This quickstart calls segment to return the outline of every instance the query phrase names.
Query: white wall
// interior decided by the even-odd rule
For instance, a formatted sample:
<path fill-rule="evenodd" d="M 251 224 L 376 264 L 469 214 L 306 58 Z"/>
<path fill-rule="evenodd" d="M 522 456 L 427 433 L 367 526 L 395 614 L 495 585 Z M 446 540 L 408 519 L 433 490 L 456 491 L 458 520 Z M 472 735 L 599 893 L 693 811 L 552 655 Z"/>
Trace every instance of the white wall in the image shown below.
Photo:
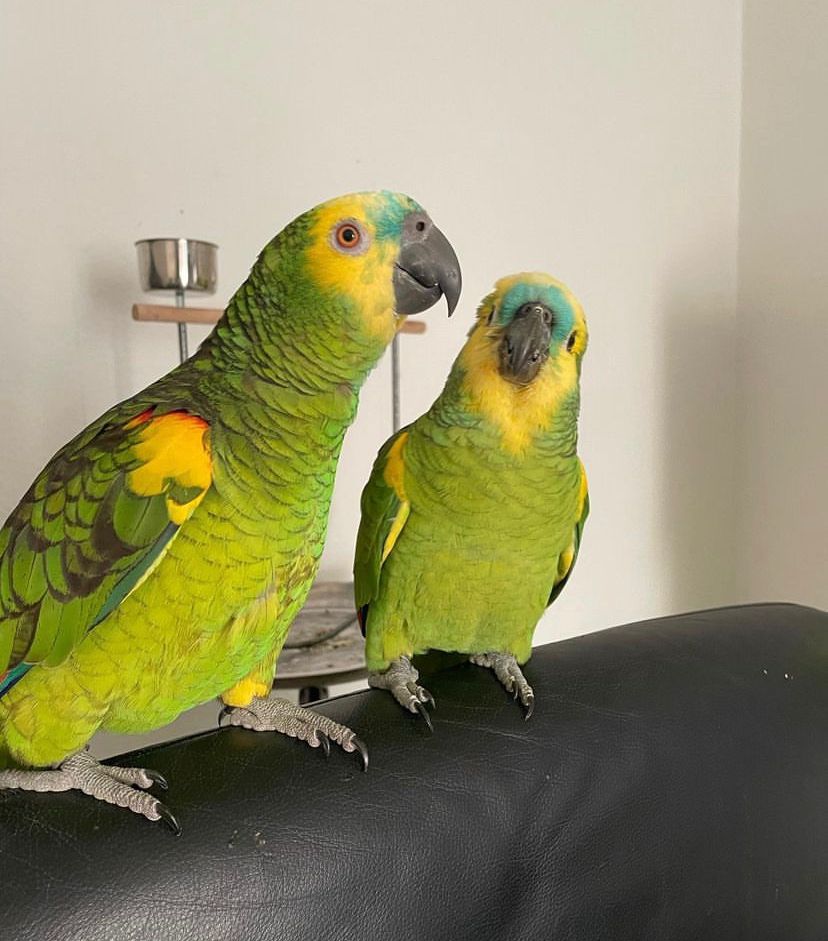
<path fill-rule="evenodd" d="M 739 321 L 743 390 L 739 482 L 742 524 L 740 587 L 746 597 L 781 598 L 828 608 L 828 265 L 828 119 L 825 114 L 828 73 L 825 38 L 828 33 L 828 7 L 824 4 L 793 0 L 781 5 L 770 0 L 747 0 L 745 7 Z"/>
<path fill-rule="evenodd" d="M 464 338 L 477 302 L 499 275 L 522 269 L 546 269 L 567 281 L 585 304 L 593 337 L 584 372 L 582 451 L 589 472 L 593 508 L 577 573 L 537 635 L 541 641 L 662 613 L 725 602 L 735 596 L 730 561 L 737 546 L 732 523 L 735 376 L 731 367 L 735 325 L 740 68 L 739 0 L 658 0 L 473 3 L 416 2 L 135 2 L 33 3 L 4 1 L 0 9 L 2 216 L 0 235 L 0 439 L 5 443 L 0 516 L 8 512 L 51 452 L 111 403 L 141 388 L 176 362 L 173 327 L 132 323 L 129 305 L 139 298 L 133 240 L 166 234 L 205 238 L 220 243 L 220 303 L 234 291 L 267 238 L 303 209 L 345 190 L 387 187 L 408 191 L 424 204 L 454 243 L 464 265 L 465 296 L 453 321 L 432 311 L 427 337 L 404 339 L 403 418 L 412 419 L 433 401 Z M 383 363 L 367 385 L 359 418 L 344 447 L 324 568 L 329 576 L 348 577 L 361 487 L 390 424 L 388 365 Z"/>

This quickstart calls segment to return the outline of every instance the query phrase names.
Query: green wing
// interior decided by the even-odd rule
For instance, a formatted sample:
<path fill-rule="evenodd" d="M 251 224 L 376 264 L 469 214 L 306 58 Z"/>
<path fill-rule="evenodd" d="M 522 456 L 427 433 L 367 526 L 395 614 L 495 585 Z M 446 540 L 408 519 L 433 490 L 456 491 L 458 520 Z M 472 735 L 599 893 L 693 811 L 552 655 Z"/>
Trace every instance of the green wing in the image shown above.
<path fill-rule="evenodd" d="M 561 592 L 569 579 L 577 559 L 582 537 L 583 528 L 589 513 L 589 497 L 586 477 L 583 465 L 581 465 L 580 494 L 580 512 L 574 528 L 572 541 L 569 548 L 559 557 L 556 578 L 546 606 L 551 605 Z"/>
<path fill-rule="evenodd" d="M 0 531 L 0 691 L 2 695 L 4 672 L 39 663 L 51 665 L 61 662 L 85 634 L 115 608 L 149 570 L 202 497 L 211 480 L 208 427 L 204 419 L 180 410 L 162 413 L 119 406 L 61 449 L 43 470 Z"/>
<path fill-rule="evenodd" d="M 403 428 L 389 439 L 380 450 L 361 498 L 361 518 L 357 539 L 354 566 L 354 583 L 356 607 L 363 634 L 366 630 L 368 610 L 371 602 L 378 596 L 381 567 L 402 530 L 411 506 L 406 498 L 404 484 L 404 448 L 409 429 Z"/>

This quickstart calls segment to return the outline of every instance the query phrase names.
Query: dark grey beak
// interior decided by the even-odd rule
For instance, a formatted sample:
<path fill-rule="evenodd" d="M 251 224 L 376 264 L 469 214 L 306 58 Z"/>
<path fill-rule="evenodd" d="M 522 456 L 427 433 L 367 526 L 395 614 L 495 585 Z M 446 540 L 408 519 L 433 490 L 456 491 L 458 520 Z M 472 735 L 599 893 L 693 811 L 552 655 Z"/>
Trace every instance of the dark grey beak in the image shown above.
<path fill-rule="evenodd" d="M 508 326 L 504 329 L 500 345 L 500 373 L 508 380 L 520 385 L 526 385 L 532 381 L 548 358 L 553 324 L 553 313 L 550 308 L 539 302 L 530 302 L 521 306 Z"/>
<path fill-rule="evenodd" d="M 393 278 L 397 315 L 409 315 L 419 313 L 431 307 L 444 295 L 447 300 L 449 317 L 456 307 L 460 296 L 462 282 L 459 262 L 451 245 L 443 234 L 424 212 L 414 212 L 405 217 L 400 249 Z"/>

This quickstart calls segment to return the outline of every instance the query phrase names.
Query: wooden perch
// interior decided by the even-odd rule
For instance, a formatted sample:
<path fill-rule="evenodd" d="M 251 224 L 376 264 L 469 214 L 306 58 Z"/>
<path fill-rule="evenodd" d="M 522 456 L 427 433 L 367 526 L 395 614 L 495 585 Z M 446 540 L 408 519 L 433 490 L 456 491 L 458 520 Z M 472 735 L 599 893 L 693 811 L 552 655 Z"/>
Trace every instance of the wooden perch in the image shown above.
<path fill-rule="evenodd" d="M 164 305 L 134 304 L 132 308 L 132 316 L 135 321 L 201 324 L 210 325 L 215 324 L 224 312 L 220 309 L 192 307 L 179 307 Z M 401 327 L 400 332 L 410 334 L 422 334 L 426 332 L 426 325 L 423 321 L 407 319 Z"/>

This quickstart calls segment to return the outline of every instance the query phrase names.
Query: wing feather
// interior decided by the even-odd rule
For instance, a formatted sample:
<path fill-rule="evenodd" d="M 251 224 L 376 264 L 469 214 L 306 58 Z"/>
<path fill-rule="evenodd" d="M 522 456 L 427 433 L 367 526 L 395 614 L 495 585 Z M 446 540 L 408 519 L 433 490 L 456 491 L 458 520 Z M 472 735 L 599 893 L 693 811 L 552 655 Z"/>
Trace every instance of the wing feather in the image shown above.
<path fill-rule="evenodd" d="M 409 515 L 410 504 L 406 496 L 404 482 L 404 450 L 409 430 L 403 429 L 388 440 L 379 452 L 361 499 L 361 519 L 357 539 L 354 567 L 354 584 L 356 608 L 363 634 L 366 630 L 369 605 L 378 595 L 381 567 L 392 551 Z"/>
<path fill-rule="evenodd" d="M 580 469 L 579 500 L 577 519 L 573 531 L 572 541 L 566 551 L 560 555 L 557 561 L 557 568 L 556 577 L 547 603 L 547 607 L 556 599 L 563 589 L 571 574 L 578 556 L 582 536 L 583 528 L 589 513 L 589 497 L 587 480 L 585 470 L 582 463 Z"/>
<path fill-rule="evenodd" d="M 61 663 L 88 630 L 100 623 L 140 584 L 200 502 L 213 480 L 208 421 L 193 412 L 153 406 L 131 416 L 122 405 L 109 413 L 58 452 L 35 481 L 0 531 L 0 694 L 9 687 L 9 677 L 35 663 Z"/>

